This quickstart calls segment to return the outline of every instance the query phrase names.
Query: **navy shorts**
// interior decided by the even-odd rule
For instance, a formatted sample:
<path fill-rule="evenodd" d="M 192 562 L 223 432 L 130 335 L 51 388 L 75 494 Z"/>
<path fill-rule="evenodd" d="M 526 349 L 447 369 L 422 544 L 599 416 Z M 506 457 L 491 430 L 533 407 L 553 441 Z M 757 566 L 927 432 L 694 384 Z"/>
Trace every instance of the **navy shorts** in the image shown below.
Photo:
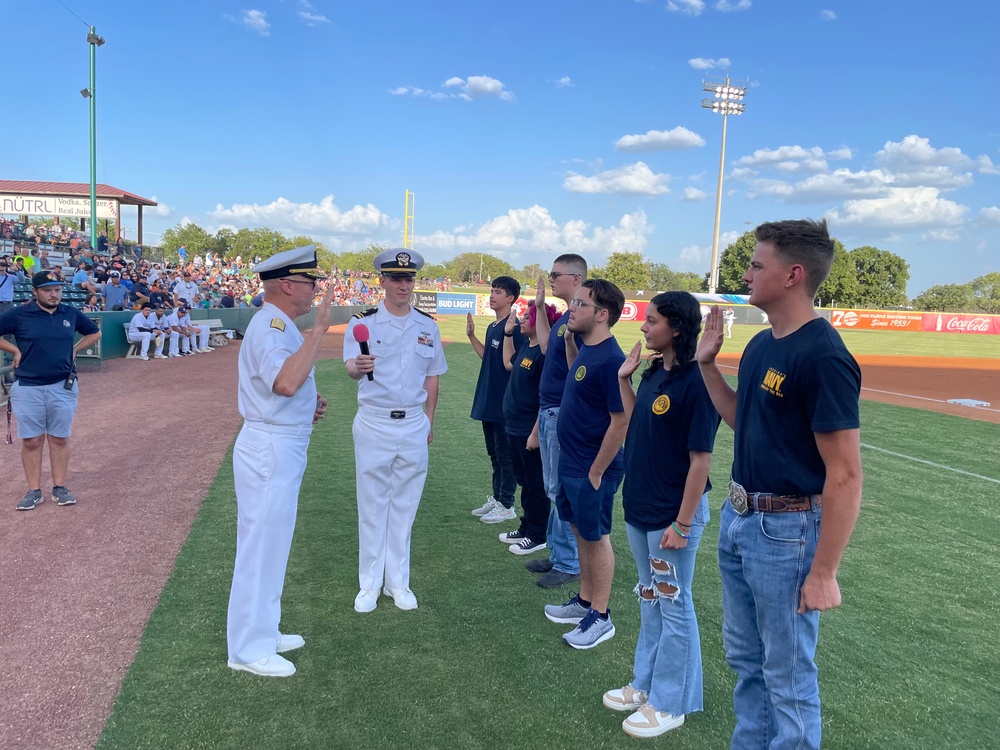
<path fill-rule="evenodd" d="M 603 478 L 599 489 L 595 491 L 588 478 L 560 477 L 556 503 L 556 508 L 560 520 L 572 524 L 583 540 L 595 542 L 610 533 L 612 524 L 612 511 L 614 498 L 620 482 Z"/>

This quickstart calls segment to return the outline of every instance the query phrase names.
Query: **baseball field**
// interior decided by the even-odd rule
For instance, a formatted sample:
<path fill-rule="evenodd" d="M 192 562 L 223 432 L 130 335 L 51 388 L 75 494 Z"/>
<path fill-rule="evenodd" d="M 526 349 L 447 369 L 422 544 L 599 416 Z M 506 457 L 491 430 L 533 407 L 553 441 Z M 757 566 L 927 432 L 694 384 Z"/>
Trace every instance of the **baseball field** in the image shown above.
<path fill-rule="evenodd" d="M 225 616 L 235 545 L 235 502 L 230 450 L 239 424 L 235 395 L 237 345 L 202 356 L 164 362 L 111 361 L 83 375 L 69 482 L 81 501 L 74 509 L 47 503 L 31 513 L 12 512 L 22 484 L 16 445 L 0 450 L 8 505 L 0 531 L 0 748 L 530 748 L 629 747 L 635 742 L 619 730 L 623 716 L 602 708 L 601 693 L 629 682 L 638 623 L 634 570 L 618 505 L 612 538 L 618 561 L 611 603 L 617 636 L 590 652 L 565 648 L 559 637 L 567 628 L 545 620 L 542 605 L 567 599 L 572 590 L 544 591 L 496 536 L 514 525 L 485 526 L 469 513 L 488 493 L 489 470 L 479 425 L 468 418 L 479 362 L 464 336 L 464 317 L 443 317 L 450 371 L 443 377 L 428 479 L 413 533 L 412 584 L 420 609 L 403 613 L 384 597 L 373 614 L 355 614 L 357 543 L 352 424 L 356 384 L 343 373 L 335 331 L 315 371 L 331 410 L 313 435 L 284 595 L 283 631 L 303 634 L 307 647 L 290 655 L 300 671 L 291 679 L 262 679 L 226 668 Z M 862 434 L 865 481 L 862 513 L 840 572 L 844 606 L 823 615 L 818 658 L 824 707 L 824 745 L 833 748 L 982 748 L 995 746 L 1000 724 L 1000 617 L 997 495 L 1000 490 L 1000 337 L 953 334 L 846 332 L 845 339 L 863 368 Z M 726 748 L 733 723 L 730 697 L 734 680 L 722 655 L 719 575 L 715 561 L 718 515 L 732 457 L 732 433 L 722 425 L 712 463 L 712 522 L 704 537 L 694 584 L 704 657 L 706 709 L 658 742 L 677 748 Z M 738 326 L 724 348 L 730 366 L 757 327 Z M 625 349 L 640 339 L 637 323 L 623 323 L 614 329 Z M 949 405 L 952 397 L 989 401 L 988 409 Z"/>

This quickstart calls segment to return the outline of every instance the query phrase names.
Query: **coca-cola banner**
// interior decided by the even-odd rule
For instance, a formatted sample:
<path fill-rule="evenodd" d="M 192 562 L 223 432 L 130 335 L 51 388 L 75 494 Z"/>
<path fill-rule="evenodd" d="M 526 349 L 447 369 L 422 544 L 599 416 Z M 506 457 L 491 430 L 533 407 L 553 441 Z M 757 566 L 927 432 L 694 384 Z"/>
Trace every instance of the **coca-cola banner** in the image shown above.
<path fill-rule="evenodd" d="M 919 312 L 899 311 L 885 311 L 842 309 L 833 309 L 831 313 L 830 319 L 833 326 L 838 328 L 870 330 L 908 330 L 917 331 L 924 330 L 924 314 Z"/>
<path fill-rule="evenodd" d="M 927 331 L 982 334 L 1000 334 L 1000 317 L 995 316 L 942 313 L 923 313 L 922 330 Z"/>

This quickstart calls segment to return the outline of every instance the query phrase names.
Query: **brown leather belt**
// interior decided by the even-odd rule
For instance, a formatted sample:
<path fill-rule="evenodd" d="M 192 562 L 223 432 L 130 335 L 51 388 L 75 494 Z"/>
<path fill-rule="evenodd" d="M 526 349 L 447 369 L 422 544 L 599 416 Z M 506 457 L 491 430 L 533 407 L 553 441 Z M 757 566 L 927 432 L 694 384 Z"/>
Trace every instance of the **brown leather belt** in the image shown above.
<path fill-rule="evenodd" d="M 776 495 L 769 493 L 751 493 L 734 481 L 730 479 L 728 500 L 737 513 L 745 516 L 752 512 L 799 512 L 821 507 L 823 498 L 820 494 L 808 496 L 798 496 Z"/>

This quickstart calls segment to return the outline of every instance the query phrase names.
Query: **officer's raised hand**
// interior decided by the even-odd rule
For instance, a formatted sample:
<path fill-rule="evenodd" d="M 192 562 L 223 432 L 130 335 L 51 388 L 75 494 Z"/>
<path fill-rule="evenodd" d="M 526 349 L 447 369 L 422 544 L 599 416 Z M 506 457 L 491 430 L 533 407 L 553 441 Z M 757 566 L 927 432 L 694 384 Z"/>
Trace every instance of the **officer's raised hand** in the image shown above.
<path fill-rule="evenodd" d="M 334 295 L 334 289 L 335 285 L 332 283 L 328 283 L 326 291 L 317 310 L 314 326 L 318 327 L 325 330 L 329 328 L 331 316 L 331 308 Z"/>

